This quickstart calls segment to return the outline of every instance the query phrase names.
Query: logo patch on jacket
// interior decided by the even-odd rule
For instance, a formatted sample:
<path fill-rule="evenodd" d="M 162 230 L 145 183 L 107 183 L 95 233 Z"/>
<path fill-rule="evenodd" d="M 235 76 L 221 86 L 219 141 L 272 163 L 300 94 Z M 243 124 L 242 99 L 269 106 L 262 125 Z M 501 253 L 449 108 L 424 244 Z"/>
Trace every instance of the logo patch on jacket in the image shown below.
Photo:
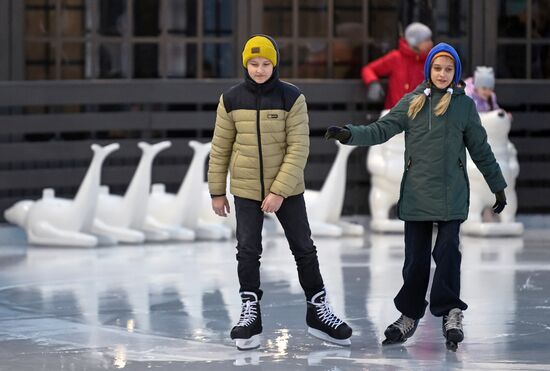
<path fill-rule="evenodd" d="M 267 116 L 267 118 L 271 119 L 275 119 L 278 118 L 278 114 L 268 113 Z"/>

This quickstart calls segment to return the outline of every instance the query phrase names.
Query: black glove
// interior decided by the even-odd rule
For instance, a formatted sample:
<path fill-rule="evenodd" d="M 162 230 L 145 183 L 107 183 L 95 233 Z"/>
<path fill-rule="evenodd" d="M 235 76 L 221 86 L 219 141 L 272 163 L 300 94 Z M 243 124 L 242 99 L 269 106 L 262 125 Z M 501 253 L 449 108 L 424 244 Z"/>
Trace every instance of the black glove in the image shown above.
<path fill-rule="evenodd" d="M 506 197 L 504 191 L 504 190 L 495 193 L 496 201 L 494 205 L 492 207 L 494 213 L 499 214 L 503 211 L 503 210 L 506 204 L 507 205 L 506 201 Z"/>
<path fill-rule="evenodd" d="M 375 81 L 368 85 L 367 98 L 368 101 L 377 102 L 382 101 L 384 97 L 384 91 L 382 86 L 380 82 L 379 81 Z"/>
<path fill-rule="evenodd" d="M 325 138 L 326 140 L 335 139 L 339 141 L 343 144 L 347 143 L 349 140 L 351 136 L 351 132 L 347 128 L 336 126 L 329 126 L 325 134 Z"/>

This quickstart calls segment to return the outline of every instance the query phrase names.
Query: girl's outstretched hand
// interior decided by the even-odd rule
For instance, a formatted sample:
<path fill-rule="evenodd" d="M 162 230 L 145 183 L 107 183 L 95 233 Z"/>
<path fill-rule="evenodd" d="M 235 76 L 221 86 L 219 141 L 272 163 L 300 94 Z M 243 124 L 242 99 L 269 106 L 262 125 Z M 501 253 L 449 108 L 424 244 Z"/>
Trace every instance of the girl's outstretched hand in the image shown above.
<path fill-rule="evenodd" d="M 496 202 L 495 203 L 492 207 L 494 213 L 499 214 L 503 211 L 504 207 L 507 205 L 506 198 L 504 191 L 504 190 L 495 193 Z"/>
<path fill-rule="evenodd" d="M 350 131 L 347 128 L 343 127 L 335 126 L 331 126 L 327 128 L 325 135 L 325 139 L 328 140 L 335 139 L 339 141 L 343 144 L 347 143 L 350 139 L 351 135 Z"/>

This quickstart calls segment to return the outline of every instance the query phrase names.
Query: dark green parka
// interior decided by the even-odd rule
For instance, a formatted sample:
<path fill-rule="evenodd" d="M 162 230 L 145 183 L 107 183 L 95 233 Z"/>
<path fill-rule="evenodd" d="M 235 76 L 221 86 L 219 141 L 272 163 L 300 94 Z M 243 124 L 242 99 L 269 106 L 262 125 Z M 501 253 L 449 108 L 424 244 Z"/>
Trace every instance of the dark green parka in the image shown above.
<path fill-rule="evenodd" d="M 502 173 L 488 142 L 486 132 L 482 125 L 473 100 L 464 94 L 464 89 L 459 87 L 455 88 L 447 112 L 437 117 L 433 111 L 445 92 L 432 87 L 430 96 L 413 121 L 407 115 L 410 100 L 427 89 L 427 83 L 422 83 L 412 92 L 404 96 L 389 113 L 372 124 L 365 126 L 346 125 L 351 132 L 351 137 L 347 144 L 354 145 L 373 145 L 385 142 L 398 133 L 405 131 L 405 160 L 398 207 L 398 218 L 407 221 L 435 221 L 464 220 L 468 217 L 469 203 L 469 184 L 466 166 L 466 147 L 472 159 L 482 174 L 493 193 L 503 190 L 506 186 Z"/>

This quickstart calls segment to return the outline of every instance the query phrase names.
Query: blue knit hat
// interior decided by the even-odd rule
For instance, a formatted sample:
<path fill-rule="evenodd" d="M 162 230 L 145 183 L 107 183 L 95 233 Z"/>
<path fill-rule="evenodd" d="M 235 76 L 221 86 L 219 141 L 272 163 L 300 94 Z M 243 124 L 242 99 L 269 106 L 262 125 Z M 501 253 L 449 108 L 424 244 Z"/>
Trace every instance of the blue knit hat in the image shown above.
<path fill-rule="evenodd" d="M 430 71 L 431 65 L 433 61 L 433 57 L 437 54 L 441 52 L 447 52 L 453 57 L 455 66 L 455 71 L 453 79 L 453 83 L 456 85 L 460 81 L 461 73 L 462 68 L 460 59 L 457 52 L 451 45 L 444 43 L 439 43 L 431 49 L 426 59 L 424 66 L 424 71 L 425 81 L 430 81 Z"/>

